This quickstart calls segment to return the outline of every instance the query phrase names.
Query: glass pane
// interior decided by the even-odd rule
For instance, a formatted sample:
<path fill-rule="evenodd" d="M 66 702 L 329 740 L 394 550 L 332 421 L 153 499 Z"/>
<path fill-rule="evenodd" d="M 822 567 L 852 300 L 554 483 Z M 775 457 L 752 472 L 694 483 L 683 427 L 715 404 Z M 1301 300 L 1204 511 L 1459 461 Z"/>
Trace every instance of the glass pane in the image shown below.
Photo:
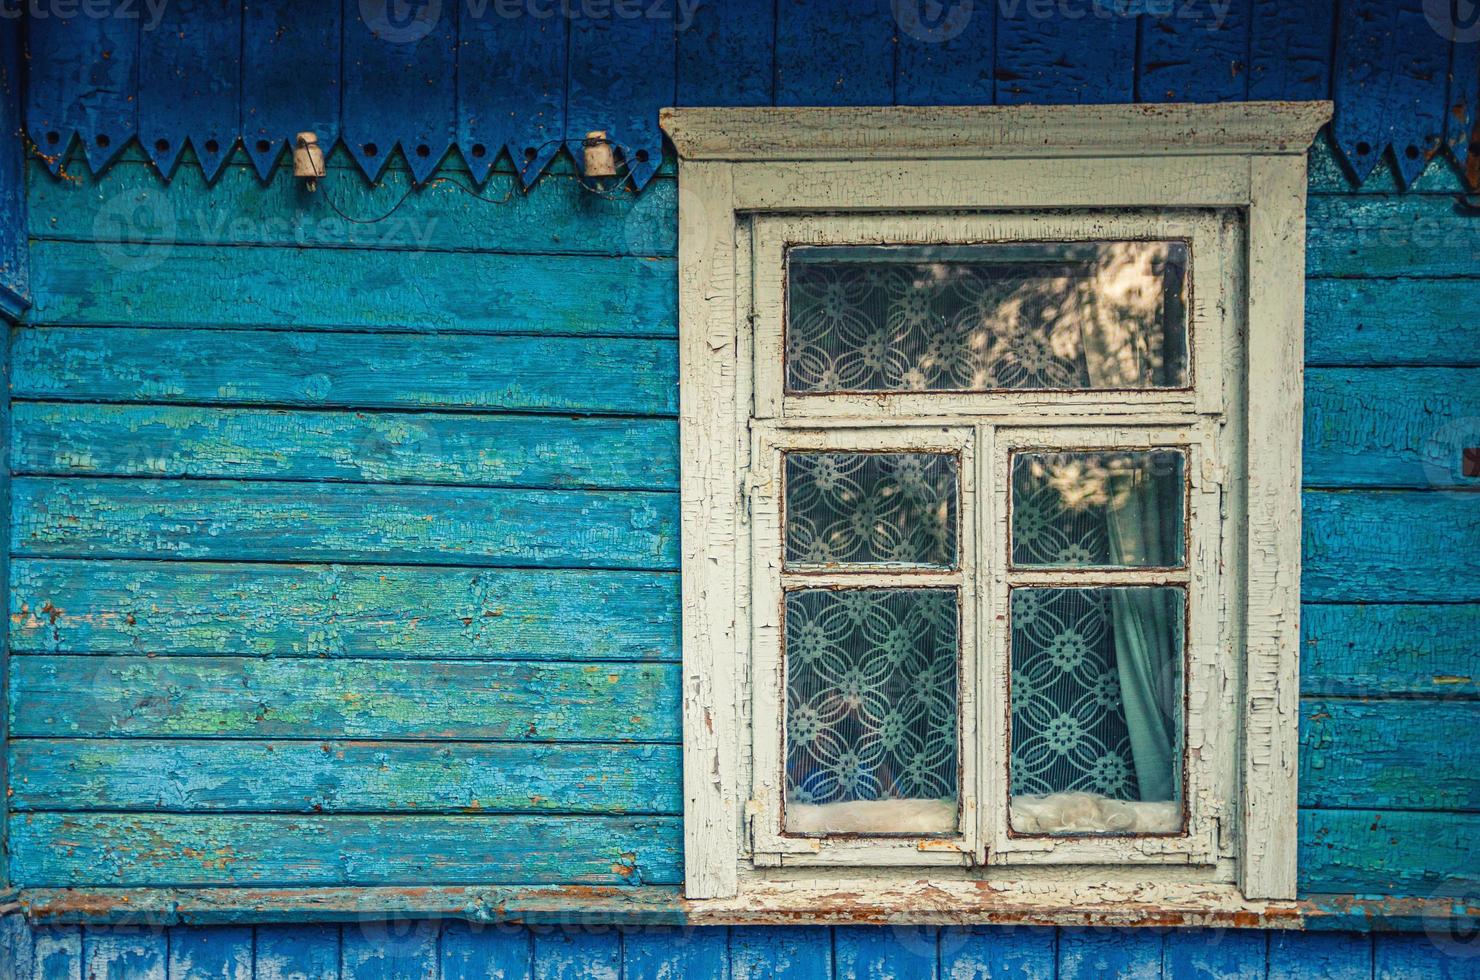
<path fill-rule="evenodd" d="M 1004 243 L 963 246 L 795 246 L 788 250 L 786 388 L 797 393 L 1177 388 L 1187 384 L 1186 272 L 1189 248 L 1183 242 L 1110 242 L 1102 243 Z"/>
<path fill-rule="evenodd" d="M 948 453 L 787 452 L 785 462 L 785 518 L 786 560 L 788 564 L 855 564 L 899 566 L 953 567 L 956 560 L 958 457 Z"/>
<path fill-rule="evenodd" d="M 1098 834 L 1179 833 L 1182 828 L 1184 589 L 1178 587 L 1113 587 L 1088 589 L 1014 588 L 1011 603 L 1011 821 L 1014 832 L 1034 834 Z"/>
<path fill-rule="evenodd" d="M 1184 517 L 1185 502 L 1184 455 L 1180 450 L 1024 453 L 1014 455 L 1012 471 L 1012 562 L 1019 567 L 1180 567 L 1185 564 Z"/>
<path fill-rule="evenodd" d="M 785 603 L 786 687 L 786 831 L 793 833 L 939 834 L 955 832 L 957 824 L 957 739 L 958 599 L 955 589 L 810 589 L 787 592 Z"/>

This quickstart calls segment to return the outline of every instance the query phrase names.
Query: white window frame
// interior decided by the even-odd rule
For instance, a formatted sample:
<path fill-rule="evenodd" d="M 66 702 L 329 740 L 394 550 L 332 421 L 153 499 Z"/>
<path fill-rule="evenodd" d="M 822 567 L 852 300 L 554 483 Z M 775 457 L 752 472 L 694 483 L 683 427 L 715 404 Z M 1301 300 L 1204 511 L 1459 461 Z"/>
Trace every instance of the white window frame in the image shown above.
<path fill-rule="evenodd" d="M 1288 911 L 1295 892 L 1305 152 L 1330 113 L 1329 102 L 1172 106 L 665 110 L 662 123 L 679 152 L 680 314 L 686 896 L 695 922 L 814 913 L 820 920 L 872 916 L 923 920 L 1126 921 L 1136 907 L 1183 908 L 1191 918 L 1230 913 L 1274 917 Z M 979 599 L 1005 603 L 1004 563 L 977 560 L 1005 517 L 1004 469 L 1011 447 L 1060 447 L 1070 431 L 1087 446 L 1188 446 L 1194 532 L 1218 544 L 1189 555 L 1188 594 L 1196 626 L 1190 636 L 1187 731 L 1189 834 L 1177 838 L 1014 838 L 1006 825 L 1005 772 L 965 762 L 979 745 L 1005 745 L 1005 645 L 962 667 L 961 717 L 982 719 L 982 731 L 962 731 L 964 832 L 958 840 L 800 839 L 780 834 L 778 729 L 781 706 L 777 617 L 761 613 L 781 592 L 779 559 L 751 542 L 779 541 L 777 447 L 952 448 L 975 457 L 961 491 L 983 494 L 980 508 L 962 507 L 963 569 Z M 783 396 L 779 375 L 780 247 L 811 241 L 1055 240 L 1129 237 L 1193 239 L 1192 390 L 1124 393 L 1002 392 L 979 395 Z M 967 621 L 1006 613 L 974 603 Z"/>

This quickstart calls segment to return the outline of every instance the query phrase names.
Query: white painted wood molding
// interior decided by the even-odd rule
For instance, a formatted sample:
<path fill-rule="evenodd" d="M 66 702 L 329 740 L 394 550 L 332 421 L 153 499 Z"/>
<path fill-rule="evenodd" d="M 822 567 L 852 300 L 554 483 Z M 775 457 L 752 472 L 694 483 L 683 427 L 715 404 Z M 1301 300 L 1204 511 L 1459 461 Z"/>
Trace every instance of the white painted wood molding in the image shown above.
<path fill-rule="evenodd" d="M 663 109 L 660 123 L 683 160 L 782 161 L 1012 157 L 1223 155 L 1304 154 L 1331 114 L 1330 102 L 1229 102 L 1212 104 L 1145 104 L 1078 106 L 698 108 Z"/>
<path fill-rule="evenodd" d="M 832 921 L 916 914 L 924 902 L 938 921 L 1039 921 L 1047 907 L 1094 909 L 1103 920 L 1144 918 L 1162 900 L 1182 915 L 1284 917 L 1295 894 L 1305 153 L 1332 110 L 1329 103 L 1228 103 L 1213 105 L 914 108 L 688 108 L 663 110 L 662 124 L 679 152 L 684 773 L 686 890 L 691 918 L 813 913 Z M 998 479 L 994 439 L 1004 425 L 1178 426 L 1207 449 L 1200 492 L 1221 497 L 1232 516 L 1215 529 L 1224 572 L 1208 554 L 1190 568 L 1194 580 L 1216 578 L 1216 595 L 1200 602 L 1224 640 L 1191 692 L 1202 771 L 1194 776 L 1200 838 L 1159 850 L 1125 843 L 1065 842 L 1061 853 L 1005 836 L 1005 818 L 982 813 L 974 853 L 915 858 L 904 848 L 854 841 L 831 850 L 778 839 L 775 803 L 756 791 L 755 763 L 775 764 L 777 742 L 753 727 L 780 725 L 780 704 L 755 704 L 758 691 L 776 697 L 777 683 L 752 676 L 757 660 L 751 595 L 774 598 L 775 587 L 753 588 L 751 536 L 757 519 L 774 525 L 769 503 L 754 515 L 752 455 L 759 430 L 792 434 L 874 424 L 962 425 L 974 429 L 982 481 Z M 1073 207 L 1101 215 L 1107 229 L 1144 219 L 1152 229 L 1202 214 L 1202 299 L 1238 328 L 1215 340 L 1194 336 L 1194 391 L 1125 395 L 1123 404 L 1073 391 L 933 396 L 823 396 L 800 404 L 768 374 L 779 342 L 772 321 L 781 307 L 773 284 L 776 236 L 878 233 L 930 239 L 930 214 L 944 227 L 1020 237 L 1033 212 Z M 998 520 L 997 491 L 982 482 L 983 524 Z M 999 692 L 987 677 L 962 702 L 989 703 Z M 1006 792 L 1001 773 L 987 776 L 987 795 Z M 1003 734 L 1003 720 L 991 718 L 982 728 L 992 740 Z M 1050 229 L 1071 232 L 1063 217 L 1044 215 Z"/>

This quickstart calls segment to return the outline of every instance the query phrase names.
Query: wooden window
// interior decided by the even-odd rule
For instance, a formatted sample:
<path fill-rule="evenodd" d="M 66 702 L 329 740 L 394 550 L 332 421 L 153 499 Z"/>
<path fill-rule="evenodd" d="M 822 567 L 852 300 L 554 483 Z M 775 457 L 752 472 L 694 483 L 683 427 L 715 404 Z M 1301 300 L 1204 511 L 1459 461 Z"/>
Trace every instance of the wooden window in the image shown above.
<path fill-rule="evenodd" d="M 1325 104 L 1193 107 L 933 110 L 672 110 L 664 120 L 680 152 L 681 392 L 684 512 L 686 893 L 703 908 L 798 910 L 846 892 L 905 916 L 930 908 L 960 918 L 1044 907 L 1115 910 L 1142 901 L 1241 911 L 1293 898 L 1304 156 Z"/>

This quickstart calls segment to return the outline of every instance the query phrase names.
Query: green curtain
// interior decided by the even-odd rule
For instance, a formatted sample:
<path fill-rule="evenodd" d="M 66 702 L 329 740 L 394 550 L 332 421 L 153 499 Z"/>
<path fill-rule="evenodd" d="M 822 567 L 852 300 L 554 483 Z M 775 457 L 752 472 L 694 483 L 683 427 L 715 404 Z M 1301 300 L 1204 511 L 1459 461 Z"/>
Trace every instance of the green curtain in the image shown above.
<path fill-rule="evenodd" d="M 1165 801 L 1179 798 L 1181 768 L 1178 719 L 1181 712 L 1181 663 L 1184 607 L 1177 590 L 1163 587 L 1111 589 L 1111 608 L 1117 670 L 1139 791 L 1142 801 Z M 1165 500 L 1158 482 L 1142 470 L 1134 470 L 1113 479 L 1135 485 L 1115 487 L 1112 497 L 1125 503 L 1108 509 L 1107 519 L 1112 564 L 1167 565 L 1177 561 L 1181 522 L 1163 519 L 1181 510 L 1181 500 Z"/>

